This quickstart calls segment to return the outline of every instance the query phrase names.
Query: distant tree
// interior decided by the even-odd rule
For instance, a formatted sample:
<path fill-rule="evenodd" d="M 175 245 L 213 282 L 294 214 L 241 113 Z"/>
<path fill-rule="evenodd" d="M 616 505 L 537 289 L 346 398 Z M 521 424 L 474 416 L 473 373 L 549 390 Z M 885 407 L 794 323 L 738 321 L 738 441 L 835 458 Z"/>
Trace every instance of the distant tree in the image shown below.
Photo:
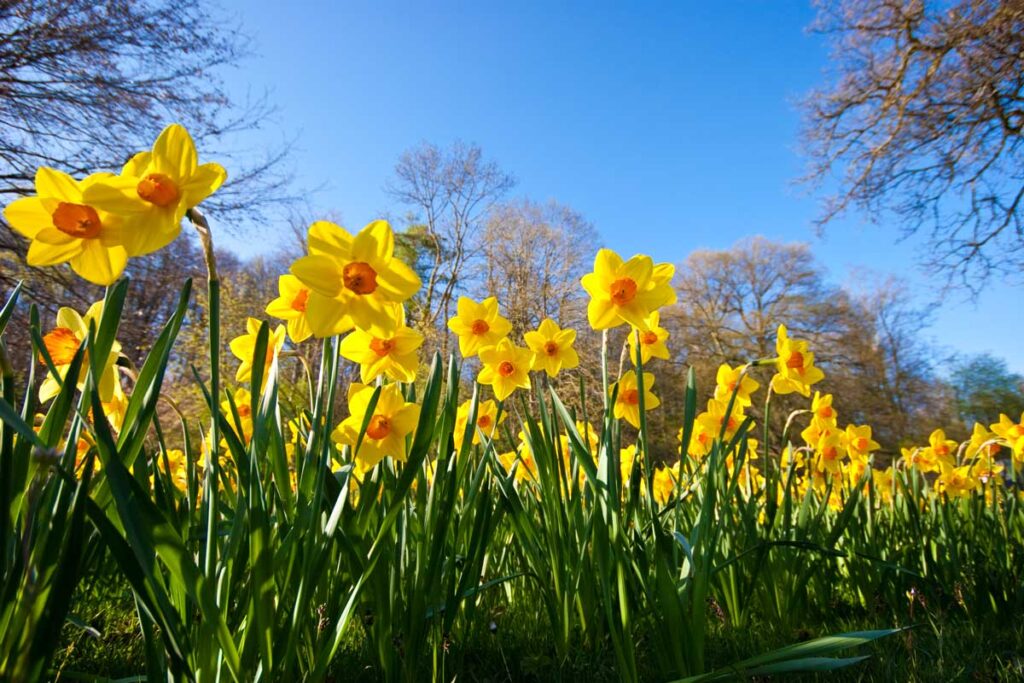
<path fill-rule="evenodd" d="M 1024 376 L 1010 371 L 1005 361 L 986 353 L 957 359 L 951 373 L 950 380 L 955 391 L 960 416 L 967 425 L 979 422 L 987 426 L 998 421 L 1002 412 L 1016 419 L 1024 412 Z"/>
<path fill-rule="evenodd" d="M 419 246 L 420 270 L 425 277 L 422 290 L 414 304 L 419 317 L 415 322 L 427 331 L 441 328 L 447 318 L 453 301 L 472 260 L 479 253 L 481 236 L 488 213 L 515 184 L 515 179 L 492 161 L 486 160 L 479 146 L 457 142 L 445 149 L 426 142 L 402 154 L 395 168 L 395 174 L 384 189 L 400 204 L 411 210 L 415 227 L 412 241 L 407 241 L 406 246 Z"/>
<path fill-rule="evenodd" d="M 821 0 L 815 29 L 830 38 L 836 75 L 829 88 L 813 92 L 806 100 L 805 143 L 812 163 L 808 180 L 825 184 L 839 178 L 837 189 L 828 199 L 820 222 L 824 224 L 853 206 L 877 221 L 895 217 L 905 233 L 927 231 L 931 247 L 925 260 L 932 269 L 976 291 L 990 274 L 1000 272 L 1018 278 L 1024 265 L 1024 4 L 1017 0 L 957 0 L 950 2 L 915 0 Z"/>
<path fill-rule="evenodd" d="M 778 324 L 786 324 L 795 335 L 816 340 L 822 358 L 827 358 L 844 329 L 849 303 L 847 295 L 837 287 L 828 285 L 808 246 L 804 244 L 781 244 L 758 236 L 740 242 L 727 250 L 699 250 L 692 253 L 678 269 L 675 284 L 679 302 L 668 315 L 679 329 L 676 344 L 683 344 L 688 352 L 697 356 L 709 354 L 733 364 L 775 355 L 774 341 Z"/>
<path fill-rule="evenodd" d="M 848 322 L 849 331 L 843 342 L 846 359 L 842 368 L 838 368 L 828 389 L 835 392 L 842 405 L 837 405 L 845 418 L 855 422 L 871 424 L 880 443 L 890 448 L 920 442 L 936 427 L 944 427 L 953 434 L 962 434 L 949 387 L 935 375 L 937 352 L 926 341 L 926 332 L 931 323 L 931 310 L 914 304 L 905 283 L 895 278 L 879 279 L 868 289 L 853 298 L 852 318 Z"/>
<path fill-rule="evenodd" d="M 524 199 L 498 205 L 490 214 L 481 238 L 481 252 L 477 278 L 481 296 L 496 296 L 502 304 L 504 313 L 513 325 L 513 333 L 517 336 L 537 326 L 543 318 L 550 317 L 567 325 L 586 326 L 585 307 L 581 303 L 585 294 L 580 284 L 580 278 L 589 271 L 599 238 L 593 226 L 573 209 L 553 201 L 542 204 Z"/>
<path fill-rule="evenodd" d="M 883 282 L 859 296 L 828 283 L 824 272 L 805 244 L 781 244 L 757 237 L 739 242 L 727 251 L 695 251 L 677 270 L 678 303 L 664 312 L 663 323 L 670 331 L 669 347 L 677 351 L 676 364 L 652 366 L 660 386 L 682 387 L 685 365 L 694 366 L 702 396 L 711 395 L 719 363 L 739 364 L 776 355 L 774 344 L 778 325 L 785 324 L 793 336 L 810 341 L 816 363 L 825 369 L 827 379 L 814 388 L 836 395 L 836 406 L 843 421 L 871 424 L 890 453 L 905 439 L 918 437 L 923 424 L 955 422 L 955 415 L 942 407 L 951 402 L 943 384 L 934 377 L 932 364 L 933 352 L 922 336 L 928 317 L 912 306 L 905 289 L 895 282 Z M 790 409 L 807 407 L 801 398 L 792 396 L 776 398 L 771 427 L 780 431 Z M 681 420 L 681 410 L 666 402 L 666 416 L 675 425 Z M 757 373 L 765 385 L 771 371 Z M 751 407 L 751 415 L 760 416 L 761 406 Z"/>

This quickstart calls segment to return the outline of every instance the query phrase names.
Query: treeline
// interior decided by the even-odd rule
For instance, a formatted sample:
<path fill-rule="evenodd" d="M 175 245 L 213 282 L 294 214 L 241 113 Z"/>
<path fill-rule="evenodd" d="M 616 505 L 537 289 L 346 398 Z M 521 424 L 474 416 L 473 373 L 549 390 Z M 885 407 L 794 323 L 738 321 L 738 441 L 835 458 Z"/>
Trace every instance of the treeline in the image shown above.
<path fill-rule="evenodd" d="M 795 336 L 809 340 L 827 377 L 821 391 L 833 394 L 842 421 L 871 425 L 886 454 L 898 453 L 900 446 L 922 442 L 937 425 L 954 438 L 966 437 L 973 421 L 996 422 L 1001 411 L 1016 416 L 1023 410 L 1022 379 L 993 357 L 947 358 L 928 342 L 928 310 L 917 307 L 899 280 L 878 278 L 862 291 L 852 292 L 832 284 L 807 245 L 777 243 L 755 236 L 722 251 L 701 250 L 680 257 L 674 282 L 679 301 L 662 314 L 661 324 L 669 333 L 670 358 L 649 363 L 663 407 L 650 414 L 655 452 L 665 459 L 674 457 L 687 370 L 694 368 L 702 401 L 710 397 L 719 364 L 739 365 L 759 358 L 773 358 L 776 327 L 784 322 Z M 386 188 L 405 217 L 395 220 L 402 259 L 414 265 L 424 284 L 407 309 L 409 323 L 425 334 L 424 358 L 436 351 L 446 355 L 456 347 L 446 324 L 460 296 L 497 298 L 517 340 L 547 317 L 577 330 L 581 367 L 558 378 L 556 387 L 569 403 L 598 415 L 601 338 L 586 323 L 586 299 L 578 280 L 590 269 L 601 238 L 581 213 L 558 203 L 509 197 L 516 183 L 474 145 L 457 144 L 445 149 L 425 144 L 402 155 Z M 204 410 L 192 369 L 206 366 L 205 266 L 197 241 L 184 236 L 155 255 L 130 261 L 126 274 L 131 280 L 129 306 L 119 334 L 128 365 L 140 363 L 168 316 L 182 282 L 191 276 L 196 282 L 194 303 L 177 349 L 166 390 L 166 420 L 180 415 L 197 426 Z M 304 246 L 298 236 L 293 245 L 245 262 L 227 251 L 217 254 L 222 286 L 223 376 L 233 378 L 235 367 L 227 342 L 244 331 L 247 317 L 268 319 L 263 307 L 278 294 L 277 280 Z M 60 304 L 83 310 L 103 293 L 79 279 L 45 276 L 14 258 L 4 264 L 6 277 L 23 281 L 47 331 Z M 282 364 L 297 405 L 303 402 L 310 370 L 319 362 L 320 345 L 308 342 L 289 349 Z M 12 353 L 29 353 L 28 310 L 10 332 Z M 609 365 L 627 364 L 622 332 L 610 339 Z M 777 404 L 768 420 L 773 433 L 779 434 L 790 414 Z M 749 412 L 762 422 L 764 412 L 755 404 Z"/>

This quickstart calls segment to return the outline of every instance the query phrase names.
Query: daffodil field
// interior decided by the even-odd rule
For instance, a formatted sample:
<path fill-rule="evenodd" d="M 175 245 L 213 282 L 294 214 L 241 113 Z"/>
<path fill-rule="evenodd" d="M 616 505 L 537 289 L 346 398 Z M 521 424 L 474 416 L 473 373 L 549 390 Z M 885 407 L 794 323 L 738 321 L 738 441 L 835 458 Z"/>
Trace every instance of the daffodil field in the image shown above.
<path fill-rule="evenodd" d="M 346 680 L 355 647 L 375 680 L 405 681 L 470 677 L 464 645 L 514 611 L 548 648 L 551 679 L 578 652 L 607 654 L 619 679 L 704 681 L 861 667 L 873 640 L 910 637 L 940 609 L 967 623 L 1014 620 L 1024 613 L 1024 416 L 1007 415 L 958 444 L 940 430 L 899 457 L 881 459 L 869 425 L 843 423 L 843 396 L 831 396 L 812 349 L 778 321 L 777 356 L 719 368 L 713 399 L 700 406 L 694 376 L 673 394 L 684 401 L 676 457 L 664 463 L 652 456 L 647 418 L 669 399 L 647 368 L 667 359 L 670 340 L 658 312 L 675 301 L 672 266 L 601 249 L 580 285 L 589 297 L 588 324 L 602 335 L 600 407 L 588 403 L 582 375 L 577 395 L 558 395 L 552 380 L 577 368 L 576 331 L 552 319 L 516 340 L 497 300 L 460 298 L 448 325 L 459 352 L 422 358 L 423 336 L 402 306 L 422 284 L 413 269 L 395 256 L 395 237 L 386 221 L 375 221 L 355 234 L 324 220 L 308 227 L 308 251 L 279 280 L 280 296 L 244 329 L 220 329 L 218 273 L 212 245 L 217 233 L 198 208 L 227 177 L 217 163 L 200 163 L 188 132 L 174 124 L 116 173 L 76 179 L 56 169 L 39 168 L 34 195 L 8 204 L 5 219 L 27 240 L 30 266 L 69 265 L 78 276 L 107 288 L 105 297 L 84 311 L 61 307 L 55 320 L 43 319 L 23 291 L 10 292 L 0 314 L 0 577 L 0 679 L 22 681 L 55 677 L 62 634 L 74 625 L 76 589 L 88 576 L 128 585 L 144 650 L 135 673 L 146 680 Z M 205 398 L 205 418 L 169 420 L 162 388 L 195 285 L 181 281 L 177 309 L 138 368 L 123 360 L 118 325 L 131 308 L 125 263 L 181 238 L 182 222 L 198 231 L 207 255 L 208 365 L 190 369 Z M 708 639 L 714 631 L 826 624 L 837 606 L 869 615 L 872 631 L 834 632 L 726 662 L 708 660 Z M 298 411 L 281 401 L 281 370 L 292 347 L 321 344 L 320 368 L 309 368 L 309 401 Z M 32 354 L 9 354 L 2 337 L 17 307 L 29 308 Z M 784 416 L 781 435 L 750 415 L 753 405 L 772 415 L 780 395 L 798 395 L 804 407 Z M 220 376 L 222 341 L 228 341 L 237 375 Z M 359 381 L 341 382 L 343 364 L 358 365 Z M 619 328 L 628 330 L 624 348 L 609 341 Z"/>

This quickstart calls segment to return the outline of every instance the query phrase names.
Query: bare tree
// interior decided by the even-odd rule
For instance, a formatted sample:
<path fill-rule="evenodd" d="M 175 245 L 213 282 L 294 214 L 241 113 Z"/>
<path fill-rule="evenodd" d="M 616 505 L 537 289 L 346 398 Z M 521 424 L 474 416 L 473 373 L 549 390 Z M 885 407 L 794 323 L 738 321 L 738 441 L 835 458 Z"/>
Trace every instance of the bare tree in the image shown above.
<path fill-rule="evenodd" d="M 92 172 L 117 170 L 132 153 L 149 146 L 166 123 L 177 121 L 189 128 L 205 158 L 215 159 L 230 167 L 229 181 L 205 206 L 213 213 L 236 220 L 259 217 L 267 208 L 293 198 L 288 193 L 289 178 L 282 165 L 288 144 L 256 154 L 229 146 L 233 134 L 265 126 L 272 111 L 264 97 L 250 102 L 232 102 L 217 75 L 222 68 L 239 64 L 248 54 L 247 39 L 239 29 L 200 0 L 11 0 L 0 2 L 0 195 L 6 202 L 32 191 L 36 167 L 51 166 L 80 177 Z M 38 290 L 46 280 L 49 286 L 73 287 L 59 267 L 29 273 L 29 285 Z M 26 245 L 24 240 L 5 229 L 0 231 L 0 259 L 21 259 Z M 0 285 L 13 286 L 13 268 L 0 268 Z"/>
<path fill-rule="evenodd" d="M 860 281 L 876 283 L 855 294 L 831 284 L 805 244 L 778 244 L 759 237 L 740 242 L 727 251 L 695 251 L 677 270 L 678 303 L 663 314 L 663 324 L 671 331 L 670 348 L 682 351 L 676 359 L 694 367 L 703 396 L 712 393 L 716 371 L 720 363 L 738 364 L 774 356 L 777 325 L 785 323 L 795 337 L 810 340 L 816 363 L 826 370 L 826 379 L 814 389 L 835 394 L 843 421 L 872 424 L 879 441 L 892 453 L 904 439 L 920 437 L 922 425 L 954 425 L 946 388 L 934 375 L 935 351 L 924 339 L 929 322 L 927 311 L 916 307 L 902 282 L 861 274 Z M 661 386 L 683 386 L 683 364 L 651 364 Z M 790 409 L 807 407 L 805 400 L 794 396 L 776 397 L 783 409 L 772 411 L 772 429 L 779 435 Z M 670 422 L 678 424 L 682 412 L 669 401 L 665 413 Z M 760 418 L 760 406 L 754 405 L 749 411 Z M 765 384 L 771 372 L 762 371 L 760 381 Z"/>
<path fill-rule="evenodd" d="M 834 342 L 842 335 L 845 315 L 849 304 L 848 297 L 839 288 L 828 285 L 808 246 L 804 244 L 780 244 L 761 237 L 755 237 L 739 242 L 727 251 L 700 250 L 693 252 L 677 271 L 675 286 L 678 294 L 678 303 L 666 316 L 678 330 L 677 344 L 685 344 L 688 352 L 699 356 L 711 354 L 721 362 L 737 363 L 774 355 L 774 341 L 778 325 L 783 322 L 798 336 L 815 340 L 820 348 L 834 348 Z"/>
<path fill-rule="evenodd" d="M 586 327 L 585 306 L 580 306 L 584 293 L 579 283 L 582 276 L 589 271 L 599 237 L 592 225 L 573 209 L 552 201 L 543 205 L 524 199 L 499 205 L 492 211 L 482 235 L 481 258 L 479 266 L 480 292 L 481 296 L 495 296 L 501 301 L 505 315 L 513 325 L 513 333 L 518 335 L 537 326 L 543 318 L 549 317 L 566 325 Z"/>
<path fill-rule="evenodd" d="M 960 283 L 975 292 L 991 274 L 1008 273 L 1019 277 L 1024 260 L 1024 1 L 1018 0 L 958 0 L 951 2 L 916 0 L 822 0 L 815 28 L 831 38 L 836 75 L 830 88 L 812 93 L 805 103 L 806 121 L 804 138 L 812 165 L 807 180 L 822 185 L 838 177 L 838 189 L 826 199 L 822 225 L 854 206 L 878 222 L 893 217 L 906 234 L 928 231 L 930 255 L 924 259 L 928 267 L 945 275 L 949 284 Z"/>
<path fill-rule="evenodd" d="M 395 177 L 386 184 L 385 189 L 395 200 L 413 211 L 424 260 L 419 264 L 424 278 L 424 288 L 418 300 L 417 323 L 425 329 L 434 329 L 447 317 L 449 306 L 467 272 L 467 266 L 480 247 L 480 236 L 486 216 L 494 206 L 515 184 L 514 178 L 500 169 L 496 163 L 486 160 L 480 146 L 456 142 L 447 150 L 426 142 L 402 154 L 395 168 Z"/>

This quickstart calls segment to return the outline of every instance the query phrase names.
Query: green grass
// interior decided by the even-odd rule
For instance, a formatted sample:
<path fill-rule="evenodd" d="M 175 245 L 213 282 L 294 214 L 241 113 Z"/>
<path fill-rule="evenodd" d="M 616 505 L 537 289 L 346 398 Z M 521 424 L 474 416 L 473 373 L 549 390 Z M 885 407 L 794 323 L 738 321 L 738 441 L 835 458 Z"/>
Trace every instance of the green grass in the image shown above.
<path fill-rule="evenodd" d="M 926 621 L 907 631 L 862 647 L 856 653 L 870 655 L 865 662 L 827 674 L 793 674 L 784 680 L 803 681 L 1017 681 L 1024 677 L 1024 623 L 1014 619 L 976 623 L 945 613 L 933 625 Z M 533 609 L 517 608 L 498 598 L 481 605 L 473 624 L 463 624 L 464 642 L 451 641 L 444 665 L 445 678 L 484 683 L 507 681 L 616 681 L 615 658 L 609 643 L 599 643 L 572 653 L 560 663 L 547 635 L 547 626 Z M 115 573 L 90 576 L 78 587 L 71 614 L 99 632 L 98 637 L 68 623 L 54 662 L 62 680 L 106 680 L 144 674 L 144 646 L 130 589 Z M 830 633 L 864 630 L 879 627 L 880 616 L 839 604 L 834 610 L 835 619 L 782 630 L 756 618 L 748 628 L 733 628 L 719 621 L 711 628 L 706 646 L 709 669 L 724 667 L 743 658 Z M 364 636 L 364 623 L 370 616 L 362 612 L 349 631 L 329 674 L 336 681 L 376 681 L 380 679 L 375 656 Z M 650 642 L 634 643 L 642 680 L 659 680 L 650 654 Z"/>

